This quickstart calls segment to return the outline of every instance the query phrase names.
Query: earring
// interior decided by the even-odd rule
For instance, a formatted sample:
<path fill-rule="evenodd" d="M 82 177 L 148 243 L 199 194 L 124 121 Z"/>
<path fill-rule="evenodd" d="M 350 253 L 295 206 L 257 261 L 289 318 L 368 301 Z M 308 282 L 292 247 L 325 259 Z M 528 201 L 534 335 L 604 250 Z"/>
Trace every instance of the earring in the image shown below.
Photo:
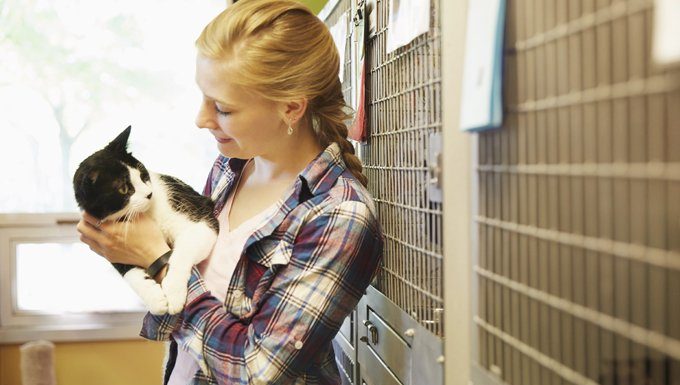
<path fill-rule="evenodd" d="M 290 122 L 289 121 L 288 130 L 287 128 L 287 133 L 288 135 L 292 135 L 293 133 L 293 128 Z"/>

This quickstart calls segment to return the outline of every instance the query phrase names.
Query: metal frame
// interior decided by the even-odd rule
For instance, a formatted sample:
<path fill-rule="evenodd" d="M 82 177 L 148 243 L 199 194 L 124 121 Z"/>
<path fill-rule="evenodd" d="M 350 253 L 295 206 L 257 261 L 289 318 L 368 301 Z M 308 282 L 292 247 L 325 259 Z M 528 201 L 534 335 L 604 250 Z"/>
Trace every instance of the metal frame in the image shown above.
<path fill-rule="evenodd" d="M 468 0 L 445 0 L 441 3 L 441 18 L 446 21 L 441 24 L 442 54 L 442 96 L 443 149 L 442 178 L 443 182 L 444 218 L 443 226 L 446 231 L 444 242 L 444 306 L 446 310 L 445 324 L 446 336 L 444 340 L 445 356 L 445 384 L 450 385 L 477 385 L 486 383 L 471 377 L 473 359 L 478 355 L 473 351 L 476 329 L 472 321 L 472 308 L 473 296 L 477 294 L 473 287 L 472 257 L 476 255 L 472 229 L 475 225 L 472 221 L 477 194 L 473 164 L 475 158 L 476 136 L 459 130 L 461 95 L 465 54 L 465 49 Z"/>

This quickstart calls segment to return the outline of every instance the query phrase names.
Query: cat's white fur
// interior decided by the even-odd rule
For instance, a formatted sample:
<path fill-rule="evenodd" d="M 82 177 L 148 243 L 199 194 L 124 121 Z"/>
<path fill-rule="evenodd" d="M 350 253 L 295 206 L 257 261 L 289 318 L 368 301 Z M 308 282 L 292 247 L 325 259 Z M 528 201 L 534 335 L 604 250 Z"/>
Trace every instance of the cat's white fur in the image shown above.
<path fill-rule="evenodd" d="M 173 249 L 167 274 L 160 285 L 146 274 L 143 269 L 136 267 L 130 270 L 123 276 L 146 305 L 151 313 L 157 315 L 169 313 L 176 314 L 182 310 L 186 301 L 189 280 L 192 267 L 208 257 L 217 238 L 217 233 L 206 224 L 201 222 L 194 222 L 184 215 L 175 211 L 170 205 L 165 185 L 158 174 L 150 173 L 150 183 L 144 183 L 140 176 L 140 172 L 136 169 L 128 167 L 130 172 L 131 182 L 135 190 L 134 194 L 130 197 L 129 204 L 122 210 L 109 216 L 105 220 L 113 220 L 121 218 L 132 213 L 147 212 L 158 224 L 167 241 L 173 244 Z"/>

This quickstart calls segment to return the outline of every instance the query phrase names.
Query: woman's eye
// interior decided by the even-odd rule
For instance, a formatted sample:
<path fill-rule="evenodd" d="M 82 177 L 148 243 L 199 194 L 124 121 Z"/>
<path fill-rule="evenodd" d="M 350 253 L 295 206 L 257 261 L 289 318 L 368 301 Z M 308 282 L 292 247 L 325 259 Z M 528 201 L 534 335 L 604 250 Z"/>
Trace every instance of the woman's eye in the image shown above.
<path fill-rule="evenodd" d="M 127 183 L 126 185 L 121 186 L 118 190 L 119 193 L 123 195 L 127 194 L 129 190 L 128 187 Z"/>
<path fill-rule="evenodd" d="M 216 105 L 214 106 L 215 110 L 219 115 L 223 115 L 226 116 L 231 114 L 231 112 L 230 111 L 226 111 L 222 110 Z"/>

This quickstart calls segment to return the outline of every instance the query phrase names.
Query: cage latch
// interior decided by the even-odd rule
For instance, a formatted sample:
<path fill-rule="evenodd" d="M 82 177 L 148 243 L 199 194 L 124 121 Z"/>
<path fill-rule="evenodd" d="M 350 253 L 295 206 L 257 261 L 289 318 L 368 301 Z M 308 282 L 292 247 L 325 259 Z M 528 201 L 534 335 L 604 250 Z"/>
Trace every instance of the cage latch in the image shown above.
<path fill-rule="evenodd" d="M 443 170 L 442 147 L 442 142 L 441 133 L 431 133 L 429 136 L 428 157 L 427 161 L 428 175 L 428 194 L 430 202 L 443 203 L 442 184 Z"/>
<path fill-rule="evenodd" d="M 441 189 L 442 185 L 441 182 L 442 170 L 441 163 L 442 155 L 440 152 L 435 154 L 434 160 L 434 164 L 431 165 L 429 169 L 430 173 L 430 178 L 429 182 L 438 189 Z"/>

